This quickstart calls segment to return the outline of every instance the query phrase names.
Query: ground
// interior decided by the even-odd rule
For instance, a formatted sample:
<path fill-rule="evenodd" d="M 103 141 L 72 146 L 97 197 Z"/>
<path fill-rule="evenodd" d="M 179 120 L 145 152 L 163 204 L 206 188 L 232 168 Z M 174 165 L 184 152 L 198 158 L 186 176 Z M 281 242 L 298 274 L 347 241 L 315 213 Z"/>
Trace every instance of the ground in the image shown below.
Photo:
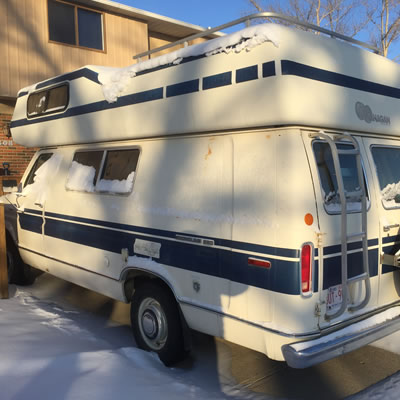
<path fill-rule="evenodd" d="M 357 400 L 372 399 L 398 399 L 400 386 L 400 334 L 396 334 L 361 350 L 306 370 L 292 370 L 282 363 L 269 360 L 261 354 L 206 335 L 193 334 L 194 348 L 190 358 L 174 368 L 166 368 L 155 355 L 137 349 L 128 326 L 129 310 L 127 306 L 55 278 L 43 273 L 32 287 L 10 286 L 10 300 L 0 300 L 0 400 L 50 399 L 80 400 L 93 399 L 99 400 L 118 399 L 186 399 L 211 400 L 215 399 L 342 398 L 346 397 Z"/>

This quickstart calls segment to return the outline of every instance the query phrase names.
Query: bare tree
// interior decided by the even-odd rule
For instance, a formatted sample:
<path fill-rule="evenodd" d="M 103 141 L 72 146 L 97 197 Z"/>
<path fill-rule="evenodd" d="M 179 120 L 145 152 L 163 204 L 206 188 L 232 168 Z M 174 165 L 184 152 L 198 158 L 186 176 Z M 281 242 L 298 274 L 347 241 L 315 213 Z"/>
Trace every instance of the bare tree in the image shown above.
<path fill-rule="evenodd" d="M 251 6 L 259 12 L 264 11 L 271 11 L 292 16 L 300 20 L 312 23 L 339 33 L 345 34 L 352 37 L 361 31 L 371 20 L 373 11 L 364 3 L 368 0 L 290 0 L 284 3 L 277 0 L 248 0 Z"/>
<path fill-rule="evenodd" d="M 371 39 L 374 44 L 381 49 L 382 56 L 388 57 L 389 49 L 400 37 L 400 0 L 380 0 L 377 8 L 372 22 L 373 29 L 371 33 Z M 369 6 L 373 8 L 373 5 Z M 400 57 L 398 56 L 394 58 Z"/>

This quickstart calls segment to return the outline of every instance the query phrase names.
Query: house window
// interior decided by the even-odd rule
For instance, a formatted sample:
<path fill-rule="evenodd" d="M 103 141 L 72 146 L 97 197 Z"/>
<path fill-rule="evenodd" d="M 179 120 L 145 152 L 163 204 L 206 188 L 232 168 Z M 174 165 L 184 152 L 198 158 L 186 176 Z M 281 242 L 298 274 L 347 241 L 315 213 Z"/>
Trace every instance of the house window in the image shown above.
<path fill-rule="evenodd" d="M 100 50 L 104 50 L 103 29 L 103 14 L 98 12 L 79 7 L 75 5 L 54 0 L 48 0 L 48 10 L 49 38 L 51 41 L 93 49 Z"/>

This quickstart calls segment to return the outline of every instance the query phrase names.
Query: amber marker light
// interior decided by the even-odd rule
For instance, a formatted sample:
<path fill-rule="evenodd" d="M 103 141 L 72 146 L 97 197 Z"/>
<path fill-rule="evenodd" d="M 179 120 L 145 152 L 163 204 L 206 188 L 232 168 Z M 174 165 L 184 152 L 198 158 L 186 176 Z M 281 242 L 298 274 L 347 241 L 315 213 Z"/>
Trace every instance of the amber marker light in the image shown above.
<path fill-rule="evenodd" d="M 314 220 L 313 216 L 311 215 L 313 214 L 307 213 L 304 218 L 304 220 L 306 224 L 306 225 L 311 226 L 313 224 Z"/>

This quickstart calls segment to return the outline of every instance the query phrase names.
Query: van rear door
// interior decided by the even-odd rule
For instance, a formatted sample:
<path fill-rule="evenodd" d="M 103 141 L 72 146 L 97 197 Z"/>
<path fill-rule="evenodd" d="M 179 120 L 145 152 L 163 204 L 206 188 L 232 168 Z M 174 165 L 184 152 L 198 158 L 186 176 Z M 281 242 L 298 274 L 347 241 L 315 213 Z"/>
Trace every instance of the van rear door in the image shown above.
<path fill-rule="evenodd" d="M 330 325 L 359 315 L 377 305 L 379 283 L 378 268 L 378 227 L 376 222 L 378 218 L 371 187 L 371 171 L 365 167 L 365 152 L 358 138 L 345 137 L 338 133 L 323 133 L 303 131 L 303 138 L 309 159 L 311 172 L 313 177 L 318 216 L 319 240 L 318 259 L 320 296 L 319 325 L 321 329 Z M 365 228 L 363 226 L 362 205 L 360 192 L 361 186 L 358 175 L 357 162 L 357 152 L 360 152 L 362 174 L 366 189 Z M 346 197 L 346 212 L 342 215 L 342 206 L 338 180 L 342 179 L 344 196 Z M 365 229 L 367 237 L 364 256 L 362 234 Z M 347 290 L 347 304 L 342 308 L 345 291 Z M 335 170 L 334 162 L 336 156 L 340 169 Z M 332 155 L 331 139 L 336 147 Z M 343 288 L 343 281 L 347 282 L 347 289 Z M 370 273 L 364 274 L 364 268 Z M 342 278 L 347 275 L 347 279 Z"/>
<path fill-rule="evenodd" d="M 376 237 L 379 243 L 379 250 L 380 260 L 378 273 L 379 273 L 379 289 L 378 306 L 384 306 L 400 300 L 400 269 L 395 266 L 400 255 L 400 140 L 393 140 L 370 138 L 363 138 L 366 153 L 369 153 L 369 159 L 373 177 L 374 184 L 376 188 L 376 202 L 379 215 L 375 225 L 379 226 L 379 231 Z"/>

